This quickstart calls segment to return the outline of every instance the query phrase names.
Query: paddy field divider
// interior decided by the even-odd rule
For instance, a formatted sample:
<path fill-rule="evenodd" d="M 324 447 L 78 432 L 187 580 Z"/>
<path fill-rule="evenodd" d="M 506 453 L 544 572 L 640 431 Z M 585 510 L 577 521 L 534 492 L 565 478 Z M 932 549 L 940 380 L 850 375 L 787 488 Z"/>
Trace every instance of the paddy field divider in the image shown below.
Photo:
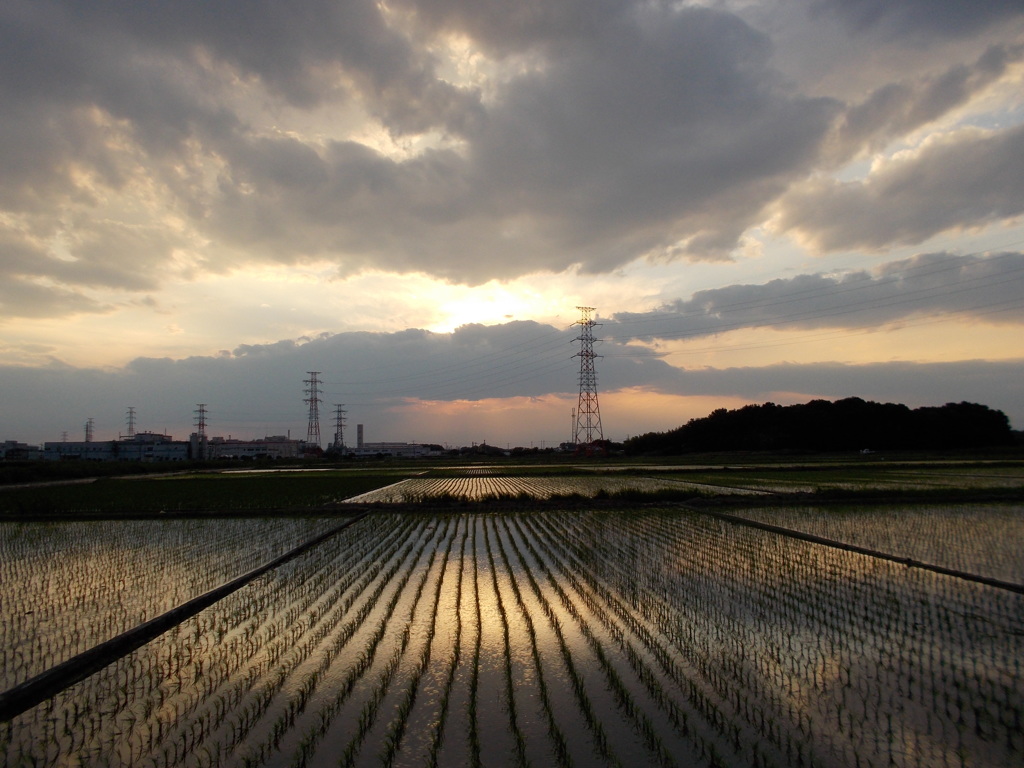
<path fill-rule="evenodd" d="M 710 516 L 728 523 L 749 527 L 808 542 L 826 546 L 933 572 L 939 574 L 953 577 L 1024 595 L 1024 584 L 1019 584 L 926 562 L 828 538 L 731 514 L 711 510 L 694 505 L 684 504 L 684 507 L 694 512 Z"/>
<path fill-rule="evenodd" d="M 371 511 L 362 511 L 332 529 L 301 544 L 260 566 L 232 580 L 79 654 L 0 694 L 0 722 L 10 720 L 139 648 L 275 568 L 297 557 L 339 533 L 368 515 Z"/>

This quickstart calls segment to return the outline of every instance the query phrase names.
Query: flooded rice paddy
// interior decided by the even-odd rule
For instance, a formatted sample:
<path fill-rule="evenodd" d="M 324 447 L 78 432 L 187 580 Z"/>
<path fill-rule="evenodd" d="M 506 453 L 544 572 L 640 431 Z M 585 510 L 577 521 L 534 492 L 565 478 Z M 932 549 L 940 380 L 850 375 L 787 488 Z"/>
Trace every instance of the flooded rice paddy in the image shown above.
<path fill-rule="evenodd" d="M 1024 595 L 735 524 L 679 507 L 635 509 L 375 513 L 46 702 L 0 725 L 0 763 L 27 765 L 430 765 L 1017 766 L 1024 755 Z M 93 524 L 6 524 L 0 528 L 4 597 L 0 620 L 4 690 L 112 632 L 221 581 L 338 522 L 325 520 L 162 520 Z M 750 517 L 841 539 L 845 537 L 1020 583 L 1024 533 L 1020 506 L 966 506 L 943 508 L 833 510 L 751 508 Z"/>

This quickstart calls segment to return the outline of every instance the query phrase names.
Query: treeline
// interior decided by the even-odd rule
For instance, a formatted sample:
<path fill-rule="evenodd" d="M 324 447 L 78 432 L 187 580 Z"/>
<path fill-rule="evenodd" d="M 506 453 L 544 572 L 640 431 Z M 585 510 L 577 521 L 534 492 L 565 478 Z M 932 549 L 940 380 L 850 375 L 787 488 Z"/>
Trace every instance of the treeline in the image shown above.
<path fill-rule="evenodd" d="M 1008 418 L 1001 412 L 979 404 L 964 402 L 912 409 L 903 404 L 877 403 L 852 397 L 838 401 L 814 400 L 805 404 L 782 406 L 771 403 L 751 405 L 735 410 L 719 409 L 704 418 L 692 419 L 686 424 L 668 432 L 642 434 L 626 441 L 625 450 L 632 454 L 658 453 L 669 454 L 696 452 L 744 450 L 795 450 L 824 451 L 914 449 L 955 449 L 1008 445 L 1014 442 Z"/>

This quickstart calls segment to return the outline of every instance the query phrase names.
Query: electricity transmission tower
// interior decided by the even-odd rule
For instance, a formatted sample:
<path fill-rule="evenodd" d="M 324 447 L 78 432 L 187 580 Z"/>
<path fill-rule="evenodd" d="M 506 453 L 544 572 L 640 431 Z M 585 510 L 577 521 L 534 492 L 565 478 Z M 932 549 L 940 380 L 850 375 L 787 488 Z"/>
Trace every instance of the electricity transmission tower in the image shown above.
<path fill-rule="evenodd" d="M 94 420 L 91 416 L 86 421 L 84 430 L 85 432 L 85 442 L 90 444 L 93 440 L 94 426 Z"/>
<path fill-rule="evenodd" d="M 126 415 L 127 429 L 127 439 L 131 440 L 135 438 L 136 422 L 136 411 L 135 407 L 129 407 Z"/>
<path fill-rule="evenodd" d="M 319 422 L 319 404 L 322 400 L 319 396 L 319 387 L 323 382 L 317 378 L 321 373 L 317 371 L 308 371 L 309 378 L 304 380 L 306 397 L 305 401 L 309 406 L 309 417 L 306 441 L 308 445 L 313 445 L 320 449 L 321 440 Z"/>
<path fill-rule="evenodd" d="M 201 461 L 207 459 L 207 440 L 206 436 L 207 416 L 206 403 L 200 403 L 194 412 L 196 431 L 193 441 L 193 458 Z"/>
<path fill-rule="evenodd" d="M 207 418 L 206 420 L 207 411 L 205 403 L 200 403 L 194 412 L 195 416 L 195 424 L 197 433 L 201 441 L 206 435 Z"/>
<path fill-rule="evenodd" d="M 581 334 L 574 340 L 580 342 L 580 350 L 574 357 L 580 357 L 579 398 L 576 412 L 574 441 L 577 445 L 592 444 L 595 439 L 603 441 L 603 434 L 599 407 L 594 359 L 599 356 L 594 353 L 593 348 L 594 340 L 593 329 L 597 324 L 589 314 L 594 311 L 594 307 L 577 307 L 582 313 L 582 318 L 573 325 L 581 325 Z"/>
<path fill-rule="evenodd" d="M 337 450 L 344 450 L 343 428 L 344 430 L 345 420 L 344 415 L 348 412 L 343 409 L 343 404 L 335 404 L 335 432 L 332 446 Z"/>

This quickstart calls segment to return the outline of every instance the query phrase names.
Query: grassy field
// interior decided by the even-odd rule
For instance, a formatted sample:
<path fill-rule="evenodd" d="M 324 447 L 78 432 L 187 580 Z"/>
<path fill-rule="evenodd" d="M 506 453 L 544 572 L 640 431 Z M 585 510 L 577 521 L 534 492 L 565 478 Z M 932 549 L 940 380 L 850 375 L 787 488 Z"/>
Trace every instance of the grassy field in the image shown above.
<path fill-rule="evenodd" d="M 344 499 L 394 482 L 408 475 L 384 471 L 353 472 L 332 472 L 236 474 L 232 473 L 211 474 L 203 473 L 154 477 L 100 478 L 89 482 L 70 484 L 49 484 L 0 490 L 0 519 L 39 516 L 123 516 L 204 512 L 232 513 L 285 512 L 327 508 Z"/>

